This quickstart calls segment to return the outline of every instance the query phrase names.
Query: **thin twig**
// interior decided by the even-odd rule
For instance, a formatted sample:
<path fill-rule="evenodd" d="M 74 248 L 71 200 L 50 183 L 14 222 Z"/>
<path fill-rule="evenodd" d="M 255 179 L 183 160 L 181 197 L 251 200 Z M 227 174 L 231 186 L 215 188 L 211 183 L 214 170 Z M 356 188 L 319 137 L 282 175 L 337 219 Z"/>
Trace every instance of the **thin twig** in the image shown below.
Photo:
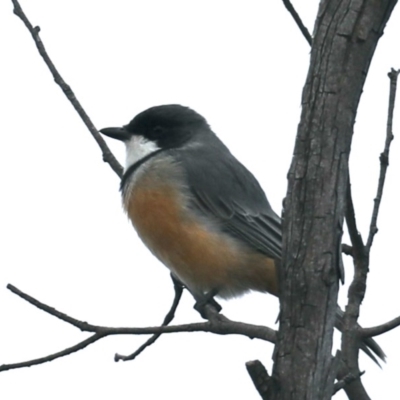
<path fill-rule="evenodd" d="M 106 335 L 133 334 L 141 335 L 148 334 L 183 332 L 212 332 L 224 335 L 227 334 L 237 334 L 268 341 L 274 343 L 276 332 L 272 329 L 262 326 L 249 324 L 233 321 L 220 314 L 220 318 L 202 323 L 196 323 L 171 326 L 163 326 L 139 328 L 118 327 L 118 328 L 100 326 L 91 324 L 84 321 L 80 321 L 45 304 L 32 297 L 9 284 L 7 288 L 36 307 L 74 326 L 83 331 L 87 332 L 100 333 Z"/>
<path fill-rule="evenodd" d="M 38 26 L 34 27 L 32 25 L 26 16 L 17 0 L 12 0 L 14 7 L 14 14 L 18 16 L 23 22 L 31 34 L 34 41 L 41 56 L 48 67 L 55 81 L 60 87 L 77 112 L 99 146 L 102 152 L 103 160 L 108 163 L 115 173 L 120 177 L 122 177 L 123 169 L 108 147 L 106 143 L 97 130 L 87 114 L 80 104 L 71 88 L 63 79 L 50 58 L 39 35 L 40 29 Z"/>
<path fill-rule="evenodd" d="M 400 317 L 397 317 L 392 320 L 380 325 L 373 327 L 367 328 L 363 328 L 361 331 L 361 336 L 369 338 L 380 335 L 389 331 L 399 326 L 400 326 Z"/>
<path fill-rule="evenodd" d="M 80 321 L 69 316 L 41 302 L 29 295 L 21 291 L 13 285 L 9 284 L 8 283 L 7 288 L 8 289 L 15 294 L 29 303 L 41 310 L 47 312 L 47 313 L 56 317 L 61 320 L 70 324 L 85 332 L 96 332 L 99 327 Z"/>
<path fill-rule="evenodd" d="M 393 138 L 392 129 L 393 115 L 397 77 L 399 72 L 393 70 L 389 73 L 390 83 L 389 106 L 385 145 L 384 150 L 380 157 L 381 165 L 377 194 L 371 220 L 369 234 L 366 245 L 364 245 L 362 238 L 358 231 L 356 223 L 354 208 L 352 201 L 350 179 L 348 183 L 346 218 L 346 223 L 348 228 L 352 246 L 352 252 L 354 268 L 354 277 L 348 291 L 348 301 L 343 321 L 342 348 L 342 357 L 345 367 L 341 369 L 339 376 L 343 379 L 347 373 L 356 376 L 360 373 L 358 361 L 358 343 L 363 339 L 371 340 L 374 332 L 362 329 L 358 325 L 357 321 L 360 313 L 360 307 L 366 292 L 367 277 L 369 269 L 369 260 L 370 252 L 374 236 L 377 231 L 376 224 L 381 200 L 388 162 L 390 144 Z M 355 379 L 353 382 L 344 386 L 347 395 L 350 399 L 361 398 L 369 399 L 364 387 L 360 379 Z M 370 342 L 373 347 L 369 347 L 384 360 L 385 355 L 376 342 Z M 380 330 L 376 328 L 376 333 Z"/>
<path fill-rule="evenodd" d="M 34 366 L 35 365 L 43 364 L 68 355 L 83 349 L 91 344 L 104 337 L 103 335 L 99 334 L 95 334 L 81 342 L 71 347 L 50 355 L 36 359 L 19 363 L 10 364 L 6 364 L 0 365 L 0 372 L 15 369 Z"/>
<path fill-rule="evenodd" d="M 43 303 L 23 292 L 11 285 L 6 286 L 14 293 L 36 307 L 72 325 L 85 332 L 90 332 L 96 334 L 69 348 L 48 356 L 33 360 L 15 364 L 5 364 L 0 366 L 0 371 L 4 371 L 19 368 L 41 364 L 68 355 L 81 349 L 91 344 L 104 337 L 114 335 L 142 335 L 187 332 L 207 332 L 222 335 L 236 334 L 245 336 L 252 339 L 255 338 L 275 343 L 276 339 L 276 331 L 270 328 L 262 326 L 248 324 L 231 320 L 220 314 L 218 319 L 201 323 L 195 323 L 170 326 L 146 327 L 141 328 L 131 327 L 110 327 L 94 325 L 83 321 L 78 320 Z"/>
<path fill-rule="evenodd" d="M 377 225 L 377 220 L 382 197 L 387 168 L 389 164 L 389 152 L 391 143 L 394 137 L 393 134 L 393 116 L 395 103 L 398 75 L 400 71 L 392 69 L 388 74 L 390 81 L 390 88 L 388 112 L 386 135 L 386 139 L 384 149 L 380 156 L 380 174 L 378 183 L 377 194 L 374 200 L 374 206 L 370 226 L 369 234 L 366 246 L 368 251 L 371 249 L 374 237 L 378 230 Z"/>
<path fill-rule="evenodd" d="M 286 8 L 292 16 L 294 20 L 298 26 L 303 35 L 309 44 L 311 47 L 312 45 L 312 37 L 308 30 L 303 23 L 301 19 L 291 3 L 290 0 L 283 0 L 283 2 Z"/>
<path fill-rule="evenodd" d="M 171 307 L 169 311 L 165 317 L 161 326 L 167 326 L 174 319 L 175 313 L 180 301 L 183 291 L 184 287 L 181 282 L 177 280 L 171 275 L 173 281 L 175 294 L 173 302 Z M 139 355 L 148 347 L 154 343 L 162 334 L 156 334 L 152 336 L 142 345 L 133 353 L 127 356 L 121 355 L 117 353 L 114 357 L 114 360 L 117 362 L 121 360 L 126 361 L 133 360 Z"/>

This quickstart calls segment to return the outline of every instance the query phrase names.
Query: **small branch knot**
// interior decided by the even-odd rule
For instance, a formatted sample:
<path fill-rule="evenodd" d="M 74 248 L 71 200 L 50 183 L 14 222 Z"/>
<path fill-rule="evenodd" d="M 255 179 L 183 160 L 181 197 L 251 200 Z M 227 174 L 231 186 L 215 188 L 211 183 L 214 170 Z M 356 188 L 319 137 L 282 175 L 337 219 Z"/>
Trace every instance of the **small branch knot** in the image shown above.
<path fill-rule="evenodd" d="M 342 244 L 342 252 L 345 254 L 353 257 L 354 255 L 354 250 L 352 246 L 346 244 Z"/>
<path fill-rule="evenodd" d="M 389 165 L 389 162 L 388 155 L 384 153 L 381 153 L 380 156 L 380 161 L 382 165 L 387 166 Z"/>
<path fill-rule="evenodd" d="M 398 76 L 399 72 L 400 74 L 400 69 L 398 70 L 394 70 L 396 69 L 391 68 L 391 70 L 388 74 L 388 77 L 392 80 L 396 80 Z"/>

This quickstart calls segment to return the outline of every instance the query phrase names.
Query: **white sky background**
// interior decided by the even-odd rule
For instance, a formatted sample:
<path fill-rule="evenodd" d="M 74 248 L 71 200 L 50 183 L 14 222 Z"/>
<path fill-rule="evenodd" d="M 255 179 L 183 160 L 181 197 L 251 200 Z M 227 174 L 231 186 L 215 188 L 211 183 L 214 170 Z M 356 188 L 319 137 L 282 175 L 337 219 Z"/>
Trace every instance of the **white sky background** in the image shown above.
<path fill-rule="evenodd" d="M 0 2 L 1 56 L 0 93 L 1 118 L 0 297 L 0 364 L 18 362 L 47 355 L 73 345 L 89 336 L 24 302 L 6 289 L 7 282 L 65 313 L 94 324 L 113 326 L 158 326 L 170 305 L 173 293 L 168 272 L 140 242 L 120 206 L 119 179 L 102 160 L 99 148 L 52 78 L 22 22 L 13 15 L 11 0 Z M 309 62 L 309 46 L 280 1 L 151 0 L 141 1 L 24 0 L 22 6 L 33 24 L 41 26 L 41 37 L 53 61 L 98 128 L 125 124 L 137 113 L 153 105 L 178 103 L 190 106 L 206 117 L 214 130 L 238 158 L 257 176 L 275 210 L 280 212 L 300 111 L 300 97 Z M 259 399 L 243 364 L 257 357 L 271 370 L 272 345 L 248 338 L 197 333 L 166 335 L 133 362 L 113 363 L 114 353 L 130 354 L 146 339 L 142 337 L 109 337 L 77 353 L 47 364 L 0 374 L 0 396 L 8 400 L 91 398 L 146 399 Z M 376 189 L 379 166 L 378 157 L 384 145 L 389 84 L 387 76 L 390 67 L 400 67 L 400 13 L 395 9 L 372 63 L 359 110 L 351 158 L 353 190 L 359 226 L 365 238 Z M 372 256 L 367 295 L 360 320 L 365 327 L 380 324 L 400 314 L 398 243 L 400 152 L 398 136 L 391 147 L 391 162 Z M 400 369 L 400 348 L 396 341 L 400 334 L 400 329 L 377 339 L 389 357 L 382 371 L 362 355 L 361 368 L 367 370 L 363 380 L 372 398 L 398 399 L 398 373 Z M 278 300 L 266 295 L 252 294 L 223 304 L 224 314 L 233 319 L 273 326 L 278 312 Z M 200 321 L 186 292 L 176 318 L 175 323 Z M 293 2 L 311 32 L 318 1 Z M 123 163 L 123 146 L 108 139 L 111 148 Z M 395 136 L 400 118 L 400 97 L 395 117 Z M 346 286 L 340 292 L 342 306 L 346 297 Z M 348 284 L 352 275 L 350 263 L 346 269 Z"/>

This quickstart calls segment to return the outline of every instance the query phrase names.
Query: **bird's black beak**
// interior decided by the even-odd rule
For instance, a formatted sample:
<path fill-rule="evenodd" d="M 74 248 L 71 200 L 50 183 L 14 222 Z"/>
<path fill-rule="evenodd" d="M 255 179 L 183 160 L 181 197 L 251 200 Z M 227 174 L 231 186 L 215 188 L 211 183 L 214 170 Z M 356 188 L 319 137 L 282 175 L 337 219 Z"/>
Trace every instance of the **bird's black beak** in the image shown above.
<path fill-rule="evenodd" d="M 129 132 L 123 127 L 111 127 L 109 128 L 104 128 L 100 130 L 100 134 L 101 133 L 107 136 L 118 140 L 125 141 L 129 140 L 131 138 L 132 134 Z"/>

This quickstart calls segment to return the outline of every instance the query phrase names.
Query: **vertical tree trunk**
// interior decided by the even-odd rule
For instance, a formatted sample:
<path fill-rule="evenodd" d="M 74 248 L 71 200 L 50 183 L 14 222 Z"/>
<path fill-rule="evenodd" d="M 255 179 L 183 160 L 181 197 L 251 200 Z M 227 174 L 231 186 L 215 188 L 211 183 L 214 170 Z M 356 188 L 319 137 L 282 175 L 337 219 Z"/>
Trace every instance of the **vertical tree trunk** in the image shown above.
<path fill-rule="evenodd" d="M 355 117 L 367 72 L 378 41 L 395 5 L 397 0 L 321 0 L 315 27 L 310 66 L 302 98 L 302 113 L 297 135 L 293 158 L 288 177 L 288 188 L 285 207 L 283 251 L 284 256 L 280 270 L 281 311 L 280 326 L 272 378 L 275 383 L 269 392 L 268 399 L 290 400 L 319 400 L 331 398 L 336 369 L 331 356 L 332 338 L 337 300 L 342 231 L 348 175 L 348 162 Z"/>

